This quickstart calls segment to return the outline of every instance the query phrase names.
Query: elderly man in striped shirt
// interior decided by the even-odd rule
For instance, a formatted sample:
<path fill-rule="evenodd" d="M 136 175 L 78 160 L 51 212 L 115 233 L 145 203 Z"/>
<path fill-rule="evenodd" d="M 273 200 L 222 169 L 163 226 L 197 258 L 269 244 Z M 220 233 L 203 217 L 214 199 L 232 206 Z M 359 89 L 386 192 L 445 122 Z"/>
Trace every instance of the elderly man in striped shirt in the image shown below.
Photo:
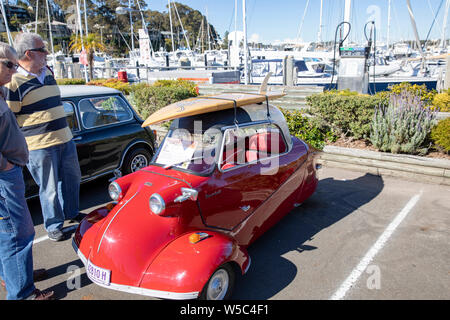
<path fill-rule="evenodd" d="M 79 207 L 79 189 L 81 176 L 76 149 L 61 101 L 60 91 L 51 71 L 46 64 L 46 57 L 48 53 L 43 40 L 39 35 L 31 33 L 19 33 L 15 39 L 14 46 L 18 54 L 20 66 L 7 87 L 9 91 L 7 102 L 10 108 L 15 114 L 19 125 L 24 135 L 30 151 L 28 168 L 33 178 L 39 186 L 39 193 L 45 228 L 51 240 L 59 241 L 65 238 L 62 230 L 65 219 L 80 220 Z"/>

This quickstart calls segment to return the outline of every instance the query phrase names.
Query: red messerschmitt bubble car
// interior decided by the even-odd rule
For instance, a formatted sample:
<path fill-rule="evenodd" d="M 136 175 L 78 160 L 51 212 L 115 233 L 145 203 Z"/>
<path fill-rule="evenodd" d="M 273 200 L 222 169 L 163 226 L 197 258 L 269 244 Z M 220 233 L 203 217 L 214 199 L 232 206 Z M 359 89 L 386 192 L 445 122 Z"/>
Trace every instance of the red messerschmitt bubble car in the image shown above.
<path fill-rule="evenodd" d="M 134 173 L 118 178 L 109 185 L 109 193 L 114 202 L 92 212 L 82 220 L 73 237 L 73 246 L 85 266 L 88 277 L 98 285 L 111 289 L 148 296 L 171 299 L 230 299 L 236 274 L 245 274 L 252 263 L 246 248 L 295 207 L 312 195 L 317 187 L 316 164 L 317 152 L 306 143 L 290 134 L 284 117 L 279 109 L 269 104 L 269 100 L 283 96 L 284 94 L 264 90 L 259 93 L 229 93 L 191 98 L 168 106 L 154 113 L 144 122 L 144 126 L 172 119 L 170 128 L 150 164 Z"/>

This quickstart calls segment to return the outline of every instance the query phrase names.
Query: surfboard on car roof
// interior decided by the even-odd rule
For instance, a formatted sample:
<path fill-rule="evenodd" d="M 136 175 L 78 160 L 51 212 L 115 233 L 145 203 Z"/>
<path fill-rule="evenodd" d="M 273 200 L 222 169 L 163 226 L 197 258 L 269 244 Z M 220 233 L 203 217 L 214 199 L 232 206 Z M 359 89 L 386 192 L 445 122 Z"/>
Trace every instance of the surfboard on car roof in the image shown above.
<path fill-rule="evenodd" d="M 224 93 L 213 95 L 201 96 L 180 101 L 169 105 L 155 112 L 145 120 L 142 126 L 143 127 L 179 118 L 229 109 L 236 107 L 240 107 L 252 104 L 261 103 L 282 97 L 286 94 L 282 91 L 272 92 L 271 91 L 267 92 L 267 80 L 261 86 L 258 93 L 244 93 L 240 92 L 232 93 Z"/>

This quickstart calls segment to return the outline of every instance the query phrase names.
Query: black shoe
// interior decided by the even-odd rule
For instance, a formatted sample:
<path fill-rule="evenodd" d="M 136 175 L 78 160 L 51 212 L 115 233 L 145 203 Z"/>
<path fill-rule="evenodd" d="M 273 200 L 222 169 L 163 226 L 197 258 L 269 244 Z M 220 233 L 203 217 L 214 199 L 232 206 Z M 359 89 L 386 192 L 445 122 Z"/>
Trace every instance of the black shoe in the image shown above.
<path fill-rule="evenodd" d="M 50 240 L 55 241 L 60 241 L 64 239 L 64 233 L 60 230 L 56 230 L 48 232 L 48 236 Z"/>
<path fill-rule="evenodd" d="M 69 223 L 80 223 L 86 215 L 81 213 L 78 214 L 78 215 L 74 217 L 69 220 Z"/>
<path fill-rule="evenodd" d="M 49 290 L 44 290 L 42 291 L 38 289 L 35 289 L 32 294 L 28 297 L 27 296 L 26 300 L 54 300 L 54 292 Z"/>

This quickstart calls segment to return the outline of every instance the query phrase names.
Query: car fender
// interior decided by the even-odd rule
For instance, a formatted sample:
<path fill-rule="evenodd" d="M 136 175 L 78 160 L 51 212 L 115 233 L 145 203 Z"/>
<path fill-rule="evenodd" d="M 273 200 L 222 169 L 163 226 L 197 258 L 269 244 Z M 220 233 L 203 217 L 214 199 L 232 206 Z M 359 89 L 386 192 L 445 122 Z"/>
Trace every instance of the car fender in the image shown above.
<path fill-rule="evenodd" d="M 137 140 L 134 140 L 126 146 L 122 153 L 120 162 L 117 168 L 121 168 L 126 157 L 129 152 L 137 145 L 142 144 L 140 145 L 145 145 L 150 151 L 152 155 L 154 154 L 154 150 L 152 146 L 146 141 L 141 139 Z"/>
<path fill-rule="evenodd" d="M 236 264 L 243 274 L 247 271 L 250 265 L 250 258 L 245 248 L 239 246 L 235 240 L 220 232 L 206 231 L 201 231 L 207 234 L 207 237 L 196 243 L 191 243 L 189 237 L 197 231 L 193 231 L 182 235 L 165 247 L 151 263 L 143 276 L 140 287 L 150 289 L 176 293 L 189 292 L 198 292 L 199 295 L 203 288 L 215 270 L 222 265 L 231 262 Z"/>

